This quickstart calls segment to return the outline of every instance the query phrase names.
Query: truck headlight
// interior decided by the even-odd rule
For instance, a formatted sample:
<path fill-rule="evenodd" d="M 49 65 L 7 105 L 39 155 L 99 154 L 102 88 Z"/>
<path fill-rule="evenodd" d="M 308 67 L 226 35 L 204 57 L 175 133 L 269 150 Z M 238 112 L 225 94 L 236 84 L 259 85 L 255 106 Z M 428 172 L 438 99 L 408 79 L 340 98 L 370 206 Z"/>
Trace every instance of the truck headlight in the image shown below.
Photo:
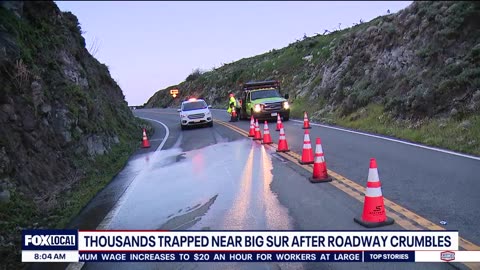
<path fill-rule="evenodd" d="M 258 104 L 256 104 L 254 108 L 254 111 L 258 113 L 259 112 L 261 111 L 261 106 Z"/>
<path fill-rule="evenodd" d="M 287 101 L 283 103 L 284 110 L 285 109 L 289 109 L 289 104 Z"/>

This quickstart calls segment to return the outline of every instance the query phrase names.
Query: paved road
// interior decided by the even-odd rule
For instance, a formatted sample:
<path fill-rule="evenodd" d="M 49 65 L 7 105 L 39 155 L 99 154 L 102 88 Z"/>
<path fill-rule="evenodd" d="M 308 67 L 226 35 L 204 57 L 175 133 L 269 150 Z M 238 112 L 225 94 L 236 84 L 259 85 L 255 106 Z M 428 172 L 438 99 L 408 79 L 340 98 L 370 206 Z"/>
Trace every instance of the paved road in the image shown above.
<path fill-rule="evenodd" d="M 480 245 L 480 176 L 480 161 L 475 159 L 453 155 L 400 143 L 312 125 L 309 131 L 311 140 L 314 141 L 316 137 L 320 137 L 326 157 L 328 168 L 363 186 L 366 184 L 366 178 L 368 174 L 369 158 L 375 157 L 378 164 L 383 195 L 387 198 L 435 223 L 448 230 L 458 230 L 463 237 Z M 284 123 L 287 141 L 292 150 L 301 154 L 304 132 L 301 122 L 289 121 Z M 234 124 L 244 130 L 248 131 L 250 121 L 241 121 Z M 218 119 L 226 119 L 225 112 L 215 111 L 214 116 Z M 278 132 L 273 132 L 272 137 L 274 142 L 278 142 Z M 275 128 L 276 123 L 270 123 L 270 128 Z M 440 221 L 446 221 L 447 225 L 440 225 Z"/>
<path fill-rule="evenodd" d="M 221 123 L 215 123 L 213 128 L 204 128 L 180 131 L 176 110 L 135 110 L 137 116 L 147 118 L 155 125 L 156 134 L 151 138 L 153 147 L 147 150 L 142 149 L 132 157 L 124 171 L 91 202 L 71 225 L 75 228 L 88 229 L 191 229 L 206 230 L 227 229 L 358 230 L 365 229 L 351 220 L 360 214 L 363 204 L 356 198 L 339 189 L 337 184 L 312 185 L 306 179 L 311 173 L 296 164 L 278 156 L 273 149 L 263 147 Z M 428 150 L 339 131 L 317 127 L 310 130 L 312 142 L 316 136 L 321 136 L 329 169 L 364 187 L 366 180 L 369 158 L 376 156 L 385 197 L 431 221 L 447 220 L 447 229 L 459 229 L 461 236 L 476 243 L 480 243 L 475 225 L 480 216 L 476 205 L 480 205 L 478 197 L 472 194 L 478 193 L 479 182 L 474 179 L 473 170 L 480 169 L 480 162 Z M 144 263 L 138 264 L 90 263 L 83 266 L 84 269 L 352 269 L 452 269 L 464 266 L 448 264 L 381 264 L 329 263 L 317 264 L 258 264 L 254 263 L 232 264 L 166 264 Z M 284 122 L 290 150 L 301 153 L 303 141 L 303 130 L 298 122 Z M 415 219 L 409 211 L 403 213 L 396 224 L 380 229 L 391 230 L 410 229 L 407 220 Z M 214 118 L 227 121 L 229 116 L 224 112 L 214 110 Z M 234 125 L 248 132 L 249 122 L 239 122 Z M 278 140 L 274 122 L 270 126 L 274 142 Z M 168 127 L 168 135 L 163 125 L 153 120 L 160 121 Z M 419 218 L 416 225 L 423 224 Z M 161 140 L 167 135 L 166 141 Z"/>

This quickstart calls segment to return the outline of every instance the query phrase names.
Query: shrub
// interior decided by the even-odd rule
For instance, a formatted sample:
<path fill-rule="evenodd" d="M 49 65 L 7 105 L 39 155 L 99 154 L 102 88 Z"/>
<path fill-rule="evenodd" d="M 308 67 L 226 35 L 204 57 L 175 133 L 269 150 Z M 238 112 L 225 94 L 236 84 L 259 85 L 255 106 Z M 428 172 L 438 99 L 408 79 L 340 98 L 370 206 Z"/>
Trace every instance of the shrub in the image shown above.
<path fill-rule="evenodd" d="M 192 81 L 193 81 L 199 78 L 203 73 L 198 67 L 197 69 L 196 69 L 188 76 L 187 76 L 186 80 L 187 82 Z"/>

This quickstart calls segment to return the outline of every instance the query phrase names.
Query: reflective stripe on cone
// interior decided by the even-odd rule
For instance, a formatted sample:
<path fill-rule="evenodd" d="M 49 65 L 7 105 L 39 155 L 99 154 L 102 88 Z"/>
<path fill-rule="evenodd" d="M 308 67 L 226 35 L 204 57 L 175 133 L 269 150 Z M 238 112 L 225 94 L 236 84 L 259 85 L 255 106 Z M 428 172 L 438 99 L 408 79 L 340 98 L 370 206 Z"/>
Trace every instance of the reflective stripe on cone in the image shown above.
<path fill-rule="evenodd" d="M 282 124 L 280 128 L 280 133 L 278 146 L 276 151 L 279 152 L 286 152 L 291 151 L 288 148 L 288 144 L 286 139 L 285 132 Z"/>
<path fill-rule="evenodd" d="M 354 218 L 355 222 L 363 226 L 368 228 L 372 228 L 390 225 L 394 223 L 394 220 L 386 216 L 386 210 L 384 204 L 384 200 L 381 188 L 381 183 L 379 179 L 377 164 L 375 159 L 371 157 L 370 162 L 370 166 L 367 181 L 367 185 L 365 193 L 365 197 L 362 215 L 360 218 Z"/>
<path fill-rule="evenodd" d="M 259 128 L 258 119 L 256 120 L 255 129 L 255 135 L 253 139 L 254 140 L 262 140 L 262 136 Z"/>
<path fill-rule="evenodd" d="M 327 168 L 321 143 L 321 139 L 320 138 L 316 138 L 316 147 L 314 163 L 313 173 L 312 177 L 309 178 L 310 182 L 314 183 L 331 182 L 332 178 L 328 175 Z"/>
<path fill-rule="evenodd" d="M 264 134 L 262 142 L 262 144 L 272 144 L 273 142 L 271 136 L 269 132 L 268 124 L 266 120 L 264 123 Z"/>
<path fill-rule="evenodd" d="M 304 134 L 304 141 L 301 160 L 299 160 L 299 163 L 303 165 L 308 164 L 314 164 L 313 149 L 312 150 L 309 134 L 308 128 Z"/>
<path fill-rule="evenodd" d="M 304 115 L 304 122 L 303 129 L 311 129 L 311 125 L 310 127 L 308 117 L 307 114 L 307 113 L 305 110 Z"/>
<path fill-rule="evenodd" d="M 276 131 L 280 131 L 280 130 L 282 126 L 282 124 L 280 114 L 277 114 L 277 122 Z"/>
<path fill-rule="evenodd" d="M 252 114 L 250 124 L 249 136 L 247 137 L 254 137 L 255 135 L 255 124 L 254 119 Z"/>
<path fill-rule="evenodd" d="M 142 146 L 142 148 L 149 148 L 150 146 L 150 144 L 147 137 L 145 127 L 143 130 Z"/>

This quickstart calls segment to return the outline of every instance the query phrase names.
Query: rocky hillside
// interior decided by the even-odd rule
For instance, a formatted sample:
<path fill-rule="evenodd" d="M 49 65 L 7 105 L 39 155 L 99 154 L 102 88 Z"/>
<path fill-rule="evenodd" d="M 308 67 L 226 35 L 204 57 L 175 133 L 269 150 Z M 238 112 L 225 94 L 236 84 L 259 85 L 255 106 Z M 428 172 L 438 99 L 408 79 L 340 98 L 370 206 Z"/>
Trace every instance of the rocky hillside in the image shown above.
<path fill-rule="evenodd" d="M 183 82 L 176 86 L 180 90 L 181 98 L 173 100 L 167 91 L 161 90 L 154 94 L 144 106 L 151 107 L 176 106 L 185 95 L 201 95 L 214 105 L 225 107 L 228 91 L 233 90 L 239 92 L 239 83 L 252 80 L 276 79 L 282 82 L 284 91 L 290 92 L 293 113 L 298 116 L 306 109 L 314 120 L 377 132 L 461 151 L 480 154 L 480 119 L 474 116 L 480 111 L 480 4 L 476 2 L 434 2 L 422 1 L 412 3 L 409 7 L 397 13 L 379 17 L 369 22 L 359 24 L 350 28 L 311 37 L 306 37 L 284 48 L 234 62 L 208 72 L 194 72 Z M 466 132 L 461 136 L 452 136 L 460 141 L 450 141 L 449 136 L 437 137 L 437 128 L 456 134 L 459 126 Z M 319 32 L 324 30 L 319 25 Z"/>
<path fill-rule="evenodd" d="M 121 89 L 111 77 L 107 66 L 99 62 L 87 51 L 78 20 L 72 13 L 60 11 L 53 1 L 27 2 L 0 2 L 0 209 L 0 255 L 3 264 L 18 243 L 21 227 L 31 228 L 43 226 L 50 227 L 58 226 L 63 217 L 63 224 L 94 194 L 84 194 L 73 202 L 64 199 L 79 189 L 87 178 L 91 180 L 86 187 L 102 187 L 100 180 L 113 173 L 112 168 L 118 169 L 118 162 L 125 159 L 139 140 L 139 125 L 128 107 Z M 17 268 L 8 263 L 5 269 Z M 21 258 L 17 257 L 12 260 L 18 262 Z"/>

